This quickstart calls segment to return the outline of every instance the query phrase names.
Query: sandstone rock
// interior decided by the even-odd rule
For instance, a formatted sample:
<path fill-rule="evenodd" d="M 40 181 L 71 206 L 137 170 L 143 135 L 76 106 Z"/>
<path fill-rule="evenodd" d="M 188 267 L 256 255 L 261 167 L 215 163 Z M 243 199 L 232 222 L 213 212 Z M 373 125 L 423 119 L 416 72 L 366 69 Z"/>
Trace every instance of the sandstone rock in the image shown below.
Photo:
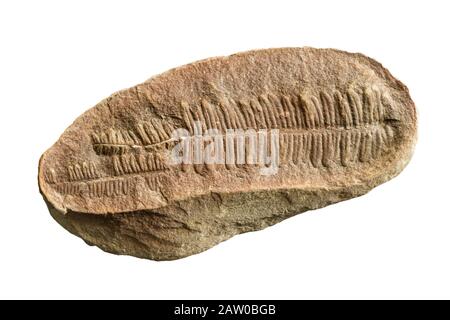
<path fill-rule="evenodd" d="M 412 154 L 416 137 L 416 111 L 407 89 L 377 62 L 365 56 L 329 49 L 296 48 L 251 51 L 224 57 L 208 59 L 170 70 L 134 87 L 113 94 L 79 117 L 41 158 L 39 166 L 39 187 L 53 217 L 64 227 L 87 242 L 109 252 L 157 260 L 177 259 L 201 252 L 237 234 L 262 229 L 294 215 L 364 194 L 374 187 L 396 176 L 407 164 Z"/>

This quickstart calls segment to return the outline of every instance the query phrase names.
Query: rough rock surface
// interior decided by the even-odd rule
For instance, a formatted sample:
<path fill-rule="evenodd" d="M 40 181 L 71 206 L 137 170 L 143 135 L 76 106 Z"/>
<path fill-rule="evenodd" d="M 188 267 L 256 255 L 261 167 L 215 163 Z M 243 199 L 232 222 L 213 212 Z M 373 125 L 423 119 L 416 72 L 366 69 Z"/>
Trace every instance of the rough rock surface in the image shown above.
<path fill-rule="evenodd" d="M 331 49 L 283 48 L 244 52 L 226 57 L 211 58 L 170 70 L 134 87 L 116 93 L 102 101 L 79 117 L 41 158 L 39 166 L 39 187 L 53 217 L 64 227 L 87 242 L 109 252 L 157 260 L 172 260 L 201 252 L 237 234 L 262 229 L 294 215 L 364 194 L 374 187 L 396 176 L 407 164 L 412 154 L 416 137 L 416 111 L 407 89 L 377 62 L 365 56 Z M 181 137 L 173 134 L 174 129 L 184 128 L 186 133 L 199 135 L 198 129 L 217 129 L 217 155 L 221 151 L 236 156 L 223 163 L 174 163 L 171 151 L 183 141 L 194 141 L 195 137 Z M 239 149 L 236 135 L 230 139 L 236 144 L 226 145 L 225 129 L 242 129 L 249 133 L 267 130 L 269 143 L 259 149 L 279 155 L 266 161 L 252 157 L 256 151 L 250 147 L 252 140 L 244 135 L 243 149 Z M 244 161 L 237 161 L 239 151 L 244 152 Z M 264 138 L 258 135 L 256 141 L 261 142 Z"/>

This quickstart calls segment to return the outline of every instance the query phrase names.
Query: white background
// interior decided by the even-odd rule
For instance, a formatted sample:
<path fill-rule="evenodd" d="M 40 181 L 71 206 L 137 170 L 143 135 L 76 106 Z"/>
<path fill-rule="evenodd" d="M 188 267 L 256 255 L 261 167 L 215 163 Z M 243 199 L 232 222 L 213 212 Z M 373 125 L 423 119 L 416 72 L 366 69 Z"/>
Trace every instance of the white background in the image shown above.
<path fill-rule="evenodd" d="M 1 136 L 0 179 L 0 298 L 147 298 L 151 299 L 242 298 L 450 298 L 449 121 L 450 117 L 449 92 L 449 1 L 328 1 L 192 1 L 2 1 L 0 5 L 0 87 Z M 408 86 L 419 111 L 419 140 L 412 162 L 399 176 L 362 197 L 299 215 L 263 231 L 240 235 L 201 254 L 173 262 L 155 262 L 104 253 L 70 234 L 52 220 L 38 191 L 37 172 L 39 157 L 81 113 L 115 91 L 132 86 L 170 68 L 200 59 L 251 49 L 285 46 L 332 47 L 368 55 L 383 63 L 391 72 Z"/>

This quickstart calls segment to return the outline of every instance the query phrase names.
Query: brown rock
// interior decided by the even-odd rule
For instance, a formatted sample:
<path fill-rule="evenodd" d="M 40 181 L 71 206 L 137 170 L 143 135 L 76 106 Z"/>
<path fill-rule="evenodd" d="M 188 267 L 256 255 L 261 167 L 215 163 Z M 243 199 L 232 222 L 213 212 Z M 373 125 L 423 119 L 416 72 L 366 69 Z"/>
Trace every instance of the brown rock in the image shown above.
<path fill-rule="evenodd" d="M 329 49 L 285 48 L 253 51 L 200 61 L 168 71 L 132 88 L 115 93 L 79 117 L 41 158 L 39 168 L 39 186 L 53 217 L 69 231 L 108 252 L 158 260 L 178 259 L 203 251 L 237 234 L 262 229 L 294 215 L 364 194 L 374 187 L 396 176 L 407 164 L 412 154 L 416 136 L 416 111 L 407 89 L 377 62 L 365 56 Z M 176 163 L 173 150 L 185 156 L 182 164 Z M 206 129 L 217 129 L 209 139 L 203 135 Z M 225 129 L 243 129 L 232 134 L 225 135 Z M 200 151 L 211 156 L 206 160 L 199 157 Z M 199 158 L 189 158 L 188 145 L 192 148 L 191 155 Z M 218 157 L 223 154 L 225 163 Z"/>

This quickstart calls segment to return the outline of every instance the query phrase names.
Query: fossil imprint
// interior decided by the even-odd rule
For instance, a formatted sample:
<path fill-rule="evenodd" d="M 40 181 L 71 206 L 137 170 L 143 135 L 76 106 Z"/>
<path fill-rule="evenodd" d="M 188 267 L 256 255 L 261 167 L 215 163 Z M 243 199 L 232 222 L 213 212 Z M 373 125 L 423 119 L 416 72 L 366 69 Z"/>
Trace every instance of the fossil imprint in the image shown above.
<path fill-rule="evenodd" d="M 239 233 L 262 229 L 299 213 L 358 196 L 397 175 L 407 164 L 412 154 L 416 137 L 416 112 L 407 88 L 378 63 L 367 57 L 331 49 L 285 48 L 252 51 L 204 60 L 170 70 L 132 88 L 117 92 L 80 116 L 41 158 L 39 168 L 39 186 L 52 215 L 61 225 L 87 242 L 109 252 L 159 260 L 176 259 L 203 251 Z M 183 156 L 203 154 L 198 162 L 173 162 L 174 150 L 183 150 Z M 277 167 L 271 174 L 262 174 L 261 167 Z M 208 152 L 218 158 L 218 154 L 223 161 L 206 161 Z M 203 141 L 205 133 L 213 133 Z M 180 149 L 184 142 L 189 148 Z"/>

